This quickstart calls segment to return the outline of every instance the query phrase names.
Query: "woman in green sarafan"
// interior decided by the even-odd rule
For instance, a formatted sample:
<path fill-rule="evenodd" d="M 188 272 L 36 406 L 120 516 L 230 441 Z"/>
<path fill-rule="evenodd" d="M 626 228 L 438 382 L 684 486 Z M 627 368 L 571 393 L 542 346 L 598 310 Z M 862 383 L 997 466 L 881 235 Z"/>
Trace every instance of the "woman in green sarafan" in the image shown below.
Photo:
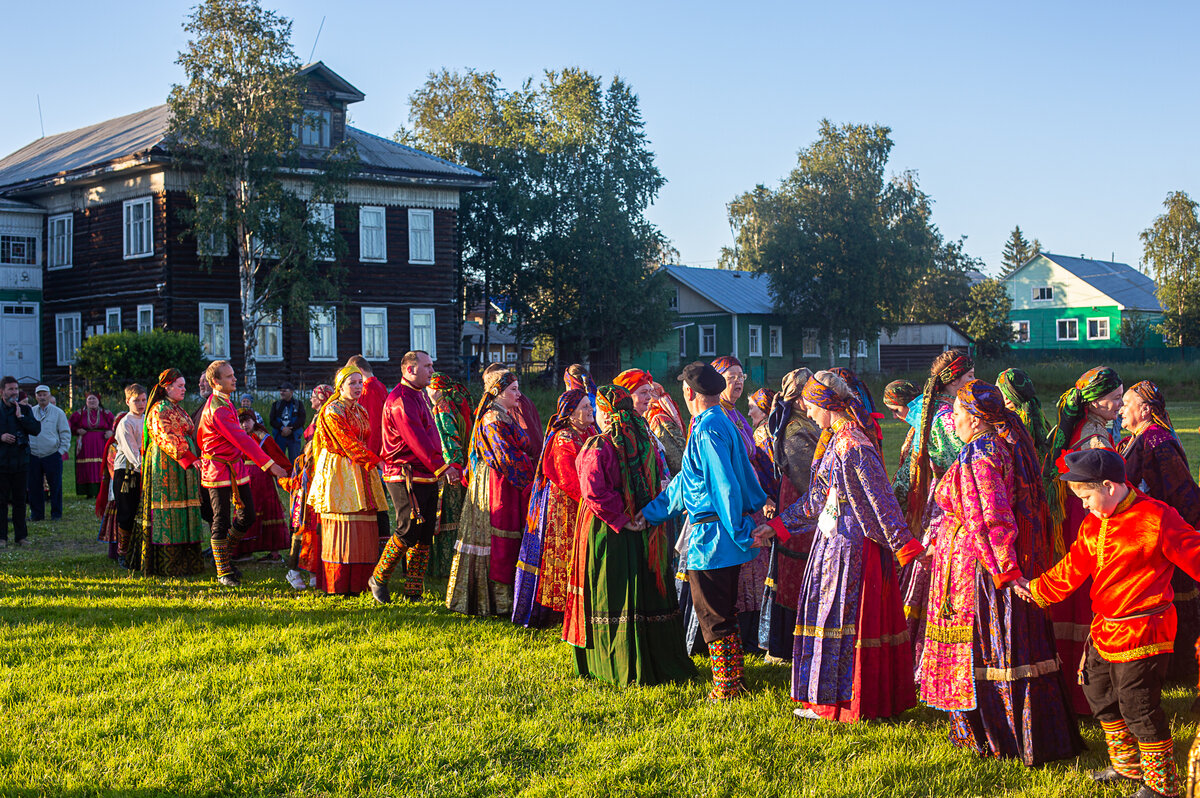
<path fill-rule="evenodd" d="M 192 419 L 179 405 L 186 393 L 186 380 L 178 369 L 168 369 L 161 374 L 148 399 L 144 428 L 142 496 L 130 543 L 126 550 L 128 567 L 148 575 L 181 576 L 201 573 L 205 570 L 199 544 L 208 536 L 209 528 L 201 519 L 198 459 Z"/>
<path fill-rule="evenodd" d="M 579 675 L 620 685 L 634 683 L 646 685 L 689 679 L 697 673 L 685 650 L 683 625 L 674 589 L 671 566 L 672 542 L 663 525 L 648 528 L 637 512 L 661 492 L 665 467 L 643 419 L 636 413 L 629 391 L 609 384 L 597 392 L 596 417 L 603 432 L 587 441 L 577 460 L 582 496 L 571 560 L 563 638 L 576 647 L 576 667 Z"/>

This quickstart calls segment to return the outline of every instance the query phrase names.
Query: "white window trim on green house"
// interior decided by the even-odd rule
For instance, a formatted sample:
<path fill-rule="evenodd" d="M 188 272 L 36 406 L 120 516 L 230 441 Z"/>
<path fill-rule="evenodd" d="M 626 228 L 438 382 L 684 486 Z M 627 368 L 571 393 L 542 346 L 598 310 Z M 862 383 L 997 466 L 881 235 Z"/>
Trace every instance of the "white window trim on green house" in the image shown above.
<path fill-rule="evenodd" d="M 1078 318 L 1068 317 L 1066 318 L 1058 318 L 1056 321 L 1056 341 L 1079 341 L 1078 322 Z M 1073 324 L 1074 330 L 1073 336 L 1069 331 L 1068 334 L 1064 335 L 1065 328 L 1068 332 Z M 1066 327 L 1062 327 L 1065 323 Z"/>
<path fill-rule="evenodd" d="M 1030 339 L 1031 322 L 1026 319 L 1024 320 L 1015 320 L 1011 322 L 1015 337 L 1015 343 L 1028 343 Z M 1022 329 L 1021 325 L 1025 327 Z"/>
<path fill-rule="evenodd" d="M 1087 327 L 1087 340 L 1110 340 L 1111 336 L 1111 327 L 1109 317 L 1090 317 L 1086 319 Z M 1092 334 L 1092 323 L 1096 321 L 1096 335 Z M 1103 334 L 1100 334 L 1101 323 L 1103 323 Z"/>
<path fill-rule="evenodd" d="M 699 325 L 699 349 L 698 353 L 700 357 L 711 356 L 715 356 L 716 352 L 716 325 Z M 706 346 L 706 338 L 710 339 Z"/>
<path fill-rule="evenodd" d="M 769 326 L 769 357 L 783 357 L 783 352 L 782 347 L 783 331 L 782 326 Z"/>

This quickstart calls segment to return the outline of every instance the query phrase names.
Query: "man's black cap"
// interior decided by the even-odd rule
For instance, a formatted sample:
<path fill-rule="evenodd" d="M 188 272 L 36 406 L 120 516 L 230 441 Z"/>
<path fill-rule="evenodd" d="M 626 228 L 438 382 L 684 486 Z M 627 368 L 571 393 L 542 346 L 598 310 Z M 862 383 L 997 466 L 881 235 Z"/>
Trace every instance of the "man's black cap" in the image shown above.
<path fill-rule="evenodd" d="M 294 386 L 289 382 L 284 381 L 280 386 L 278 390 L 294 390 Z"/>
<path fill-rule="evenodd" d="M 1109 481 L 1119 484 L 1124 484 L 1126 480 L 1126 471 L 1124 462 L 1120 455 L 1113 451 L 1101 448 L 1092 448 L 1066 454 L 1064 459 L 1068 470 L 1059 476 L 1059 480 L 1071 482 L 1096 482 Z"/>
<path fill-rule="evenodd" d="M 701 361 L 694 361 L 683 368 L 677 379 L 685 383 L 698 393 L 707 396 L 719 395 L 726 387 L 726 379 L 709 364 Z"/>

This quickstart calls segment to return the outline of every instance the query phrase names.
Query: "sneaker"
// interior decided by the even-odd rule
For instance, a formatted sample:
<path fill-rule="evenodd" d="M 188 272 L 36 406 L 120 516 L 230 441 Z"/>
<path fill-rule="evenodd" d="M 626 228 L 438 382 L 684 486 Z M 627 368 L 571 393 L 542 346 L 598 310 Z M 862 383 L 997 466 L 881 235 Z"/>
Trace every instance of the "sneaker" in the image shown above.
<path fill-rule="evenodd" d="M 390 603 L 390 597 L 387 584 L 377 581 L 373 575 L 369 581 L 368 585 L 373 598 L 377 603 L 382 604 Z"/>
<path fill-rule="evenodd" d="M 805 707 L 799 707 L 793 711 L 793 714 L 799 718 L 807 720 L 821 720 L 822 718 L 812 710 Z"/>
<path fill-rule="evenodd" d="M 309 580 L 309 587 L 313 588 L 317 588 L 318 582 L 317 576 L 315 573 L 311 573 Z"/>
<path fill-rule="evenodd" d="M 240 579 L 236 575 L 218 576 L 218 584 L 228 587 L 240 587 L 241 583 Z"/>
<path fill-rule="evenodd" d="M 296 570 L 289 570 L 286 576 L 286 580 L 293 589 L 298 590 L 304 590 L 307 586 L 304 581 L 302 574 Z"/>

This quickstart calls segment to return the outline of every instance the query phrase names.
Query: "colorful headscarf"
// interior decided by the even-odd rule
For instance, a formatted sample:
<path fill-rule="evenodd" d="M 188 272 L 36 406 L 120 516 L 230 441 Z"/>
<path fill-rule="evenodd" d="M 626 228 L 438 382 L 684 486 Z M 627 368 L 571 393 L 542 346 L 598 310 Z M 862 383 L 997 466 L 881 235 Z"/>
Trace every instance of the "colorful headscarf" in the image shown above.
<path fill-rule="evenodd" d="M 882 455 L 882 428 L 879 422 L 884 416 L 876 411 L 874 401 L 870 391 L 854 371 L 843 367 L 836 367 L 829 370 L 843 379 L 857 398 L 858 407 L 851 408 L 875 445 L 878 452 Z"/>
<path fill-rule="evenodd" d="M 1011 368 L 1003 371 L 998 375 L 996 384 L 1006 399 L 1016 408 L 1015 412 L 1024 424 L 1032 439 L 1040 457 L 1044 457 L 1048 450 L 1050 426 L 1042 410 L 1041 404 L 1036 394 L 1034 383 L 1027 373 L 1021 369 Z"/>
<path fill-rule="evenodd" d="M 1015 542 L 1017 562 L 1024 576 L 1029 579 L 1039 575 L 1051 564 L 1053 547 L 1051 529 L 1046 511 L 1046 495 L 1034 442 L 1020 417 L 1005 406 L 1003 395 L 1000 388 L 980 380 L 971 380 L 959 389 L 956 399 L 965 412 L 992 426 L 998 435 L 1009 448 L 1014 468 L 1014 479 L 1012 508 L 1018 532 Z"/>
<path fill-rule="evenodd" d="M 631 395 L 625 388 L 614 384 L 599 387 L 597 394 L 597 408 L 608 415 L 610 424 L 609 430 L 600 434 L 609 439 L 616 450 L 626 514 L 632 519 L 641 508 L 646 506 L 656 495 L 661 477 L 655 448 L 645 421 L 635 412 Z M 648 544 L 648 557 L 651 571 L 655 574 L 660 594 L 667 595 L 665 575 L 669 569 L 671 548 L 667 540 L 664 527 L 660 524 L 652 530 Z"/>
<path fill-rule="evenodd" d="M 323 405 L 334 392 L 334 386 L 327 384 L 319 384 L 312 389 L 312 396 L 319 399 L 319 403 Z"/>
<path fill-rule="evenodd" d="M 519 379 L 514 372 L 507 370 L 497 370 L 485 376 L 483 385 L 484 391 L 473 417 L 472 430 L 472 438 L 474 435 L 474 429 L 493 402 L 507 387 Z"/>
<path fill-rule="evenodd" d="M 1165 406 L 1165 398 L 1161 391 L 1153 381 L 1143 380 L 1135 384 L 1128 389 L 1138 395 L 1151 410 L 1151 420 L 1160 426 L 1166 429 L 1178 440 L 1178 436 Z"/>
<path fill-rule="evenodd" d="M 757 406 L 764 414 L 769 414 L 776 392 L 767 388 L 759 388 L 749 398 L 750 403 Z"/>
<path fill-rule="evenodd" d="M 929 495 L 929 485 L 932 478 L 932 468 L 928 448 L 936 406 L 935 397 L 956 380 L 962 377 L 974 368 L 974 362 L 968 355 L 956 351 L 954 355 L 937 373 L 932 372 L 923 389 L 920 422 L 916 428 L 915 446 L 919 448 L 910 455 L 910 484 L 905 513 L 910 529 L 920 529 Z"/>
<path fill-rule="evenodd" d="M 613 381 L 615 385 L 619 386 L 624 388 L 632 394 L 637 391 L 640 387 L 653 384 L 653 377 L 649 372 L 639 369 L 627 369 L 616 376 Z"/>
<path fill-rule="evenodd" d="M 570 389 L 560 395 L 557 401 L 556 410 L 547 423 L 544 440 L 548 443 L 554 432 L 570 427 L 570 417 L 578 407 L 580 402 L 587 397 L 586 391 L 582 389 Z"/>
<path fill-rule="evenodd" d="M 741 368 L 743 367 L 739 359 L 734 355 L 720 357 L 712 361 L 710 365 L 717 371 L 722 374 L 734 366 Z"/>
<path fill-rule="evenodd" d="M 771 439 L 772 458 L 775 468 L 775 477 L 782 480 L 783 476 L 780 466 L 786 458 L 784 451 L 787 427 L 793 414 L 795 401 L 802 397 L 803 388 L 811 379 L 813 373 L 809 369 L 801 367 L 785 374 L 781 382 L 781 391 L 774 396 L 767 421 L 769 434 Z"/>
<path fill-rule="evenodd" d="M 906 380 L 896 380 L 888 384 L 884 389 L 883 400 L 886 407 L 907 412 L 908 406 L 911 402 L 921 395 L 921 391 L 912 383 Z"/>
<path fill-rule="evenodd" d="M 434 372 L 431 377 L 430 386 L 433 390 L 440 392 L 442 396 L 453 404 L 458 405 L 469 401 L 469 390 L 462 382 L 442 372 Z"/>
<path fill-rule="evenodd" d="M 833 389 L 825 385 L 816 379 L 810 379 L 805 383 L 802 394 L 804 401 L 831 412 L 846 412 L 851 405 Z"/>
<path fill-rule="evenodd" d="M 567 390 L 572 390 L 577 389 L 584 390 L 590 397 L 595 395 L 597 391 L 597 387 L 589 372 L 583 368 L 581 364 L 573 364 L 564 371 L 563 377 L 564 385 Z M 570 372 L 577 367 L 583 372 L 578 377 Z"/>
<path fill-rule="evenodd" d="M 809 368 L 801 367 L 785 374 L 781 381 L 781 387 L 780 398 L 790 403 L 801 397 L 801 393 L 804 386 L 814 374 Z"/>
<path fill-rule="evenodd" d="M 1050 450 L 1043 466 L 1043 474 L 1046 480 L 1058 478 L 1058 459 L 1063 451 L 1069 447 L 1076 428 L 1085 416 L 1088 403 L 1097 400 L 1119 388 L 1122 384 L 1115 369 L 1103 366 L 1094 368 L 1086 372 L 1077 379 L 1073 387 L 1064 392 L 1057 403 L 1057 425 L 1053 432 Z M 1061 516 L 1056 512 L 1056 519 Z"/>
<path fill-rule="evenodd" d="M 648 423 L 668 421 L 683 430 L 682 418 L 676 403 L 661 384 L 652 382 L 653 396 L 645 416 Z"/>

